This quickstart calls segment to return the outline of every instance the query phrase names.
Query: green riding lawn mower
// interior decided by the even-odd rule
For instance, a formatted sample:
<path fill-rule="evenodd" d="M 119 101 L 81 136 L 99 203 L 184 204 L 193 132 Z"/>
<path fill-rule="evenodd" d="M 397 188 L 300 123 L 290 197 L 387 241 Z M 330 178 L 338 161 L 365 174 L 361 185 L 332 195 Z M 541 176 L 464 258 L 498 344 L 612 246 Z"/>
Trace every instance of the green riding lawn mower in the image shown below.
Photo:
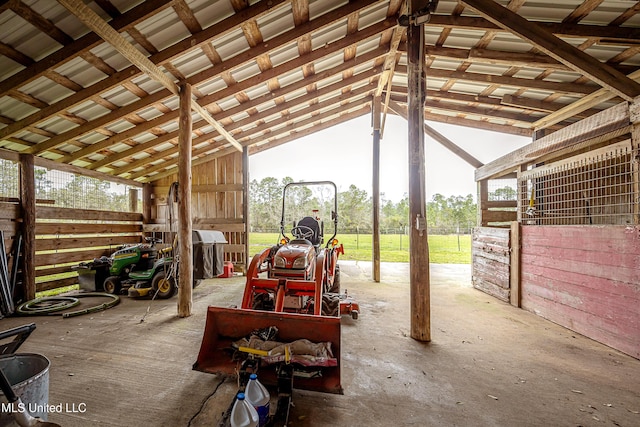
<path fill-rule="evenodd" d="M 105 256 L 97 258 L 90 262 L 80 264 L 81 268 L 95 270 L 95 281 L 96 291 L 100 288 L 108 293 L 118 295 L 126 289 L 129 297 L 144 297 L 150 295 L 155 298 L 166 299 L 170 298 L 176 293 L 177 287 L 176 281 L 177 269 L 172 256 L 172 247 L 159 249 L 155 246 L 162 240 L 150 237 L 146 237 L 146 243 L 122 246 L 109 257 Z"/>

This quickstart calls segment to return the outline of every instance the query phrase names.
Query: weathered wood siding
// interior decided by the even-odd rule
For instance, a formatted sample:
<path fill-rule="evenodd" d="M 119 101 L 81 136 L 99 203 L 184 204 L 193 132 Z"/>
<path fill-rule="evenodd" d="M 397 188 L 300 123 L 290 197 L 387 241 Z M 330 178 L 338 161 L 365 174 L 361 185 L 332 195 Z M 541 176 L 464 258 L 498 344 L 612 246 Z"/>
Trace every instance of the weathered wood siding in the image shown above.
<path fill-rule="evenodd" d="M 521 275 L 522 307 L 547 319 L 640 359 L 640 227 L 635 226 L 522 226 Z"/>
<path fill-rule="evenodd" d="M 40 291 L 73 284 L 79 282 L 76 275 L 61 280 L 57 274 L 73 272 L 72 267 L 83 261 L 89 261 L 102 256 L 108 256 L 117 249 L 120 245 L 138 243 L 142 241 L 142 215 L 138 213 L 123 213 L 104 211 L 37 206 L 36 211 L 37 220 L 36 227 L 36 253 L 35 262 L 37 282 L 36 290 Z"/>
<path fill-rule="evenodd" d="M 209 162 L 192 167 L 192 209 L 193 229 L 208 230 L 218 230 L 223 232 L 228 243 L 224 245 L 224 260 L 233 262 L 237 270 L 244 270 L 246 257 L 245 250 L 246 227 L 244 223 L 243 212 L 242 153 L 238 152 L 214 159 Z M 151 215 L 153 224 L 165 225 L 167 216 L 167 196 L 171 184 L 177 180 L 176 175 L 172 175 L 154 183 Z M 162 230 L 166 227 L 156 227 L 157 230 Z"/>
<path fill-rule="evenodd" d="M 36 290 L 41 291 L 78 283 L 77 275 L 73 272 L 72 267 L 83 261 L 88 261 L 103 255 L 110 255 L 118 246 L 125 244 L 140 243 L 142 236 L 142 215 L 138 213 L 120 213 L 105 211 L 61 208 L 38 205 L 36 209 L 36 251 L 35 260 L 29 260 L 35 264 L 37 281 Z M 6 250 L 9 254 L 9 268 L 13 262 L 13 248 L 21 225 L 20 207 L 17 203 L 0 202 L 0 227 L 4 232 Z M 60 273 L 67 273 L 66 278 L 60 279 Z"/>
<path fill-rule="evenodd" d="M 510 229 L 485 227 L 478 227 L 473 230 L 472 241 L 472 282 L 474 287 L 508 303 L 510 296 Z"/>

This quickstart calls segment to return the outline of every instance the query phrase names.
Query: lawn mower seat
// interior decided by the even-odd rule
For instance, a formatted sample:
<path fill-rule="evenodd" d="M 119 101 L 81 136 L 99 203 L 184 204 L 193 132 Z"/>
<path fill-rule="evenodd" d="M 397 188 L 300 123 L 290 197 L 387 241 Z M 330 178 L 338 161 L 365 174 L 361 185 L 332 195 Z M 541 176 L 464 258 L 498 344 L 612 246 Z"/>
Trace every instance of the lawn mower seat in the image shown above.
<path fill-rule="evenodd" d="M 297 226 L 301 226 L 310 228 L 314 232 L 313 236 L 307 239 L 315 246 L 316 246 L 322 243 L 322 236 L 321 229 L 319 221 L 312 217 L 308 216 L 303 218 L 298 222 Z"/>

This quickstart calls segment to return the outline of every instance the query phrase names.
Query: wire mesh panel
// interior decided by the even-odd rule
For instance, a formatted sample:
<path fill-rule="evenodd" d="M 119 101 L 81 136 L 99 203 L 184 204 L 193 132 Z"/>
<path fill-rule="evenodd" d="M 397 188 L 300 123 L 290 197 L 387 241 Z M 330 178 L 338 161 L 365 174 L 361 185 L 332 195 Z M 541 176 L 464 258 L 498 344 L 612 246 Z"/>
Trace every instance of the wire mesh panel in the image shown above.
<path fill-rule="evenodd" d="M 36 196 L 39 203 L 60 207 L 80 209 L 103 210 L 118 212 L 127 212 L 131 210 L 130 192 L 133 187 L 101 180 L 95 178 L 78 175 L 66 172 L 36 167 L 34 172 L 35 176 Z"/>
<path fill-rule="evenodd" d="M 536 168 L 521 174 L 518 179 L 520 191 L 520 199 L 519 208 L 523 225 L 558 225 L 599 224 L 621 225 L 634 223 L 634 217 L 638 199 L 637 188 L 633 183 L 638 181 L 637 168 L 637 151 L 633 151 L 628 145 L 618 145 L 598 150 L 581 159 L 561 162 Z"/>
<path fill-rule="evenodd" d="M 4 200 L 8 199 L 19 198 L 19 171 L 17 163 L 9 160 L 0 159 L 0 198 Z"/>
<path fill-rule="evenodd" d="M 500 179 L 493 179 L 489 180 L 488 185 L 488 201 L 517 201 L 517 178 L 502 178 Z"/>

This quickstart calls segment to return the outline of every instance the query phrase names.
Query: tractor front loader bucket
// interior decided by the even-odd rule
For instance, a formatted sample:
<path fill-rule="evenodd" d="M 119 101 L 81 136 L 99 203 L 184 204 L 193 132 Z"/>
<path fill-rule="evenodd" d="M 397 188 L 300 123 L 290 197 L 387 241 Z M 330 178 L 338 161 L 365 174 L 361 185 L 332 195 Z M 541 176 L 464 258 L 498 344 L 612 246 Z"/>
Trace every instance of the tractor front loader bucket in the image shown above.
<path fill-rule="evenodd" d="M 278 341 L 287 343 L 302 339 L 306 339 L 314 343 L 330 342 L 333 356 L 337 361 L 337 366 L 323 366 L 317 370 L 322 374 L 311 377 L 295 377 L 294 388 L 337 394 L 342 394 L 340 345 L 341 337 L 339 317 L 312 316 L 313 315 L 243 309 L 215 307 L 211 306 L 208 309 L 204 334 L 197 360 L 193 365 L 193 369 L 204 372 L 226 375 L 237 375 L 238 362 L 232 359 L 232 343 L 256 330 L 274 326 L 278 328 Z M 260 381 L 266 384 L 275 385 L 277 381 L 275 370 L 270 368 L 274 365 L 259 368 Z"/>

